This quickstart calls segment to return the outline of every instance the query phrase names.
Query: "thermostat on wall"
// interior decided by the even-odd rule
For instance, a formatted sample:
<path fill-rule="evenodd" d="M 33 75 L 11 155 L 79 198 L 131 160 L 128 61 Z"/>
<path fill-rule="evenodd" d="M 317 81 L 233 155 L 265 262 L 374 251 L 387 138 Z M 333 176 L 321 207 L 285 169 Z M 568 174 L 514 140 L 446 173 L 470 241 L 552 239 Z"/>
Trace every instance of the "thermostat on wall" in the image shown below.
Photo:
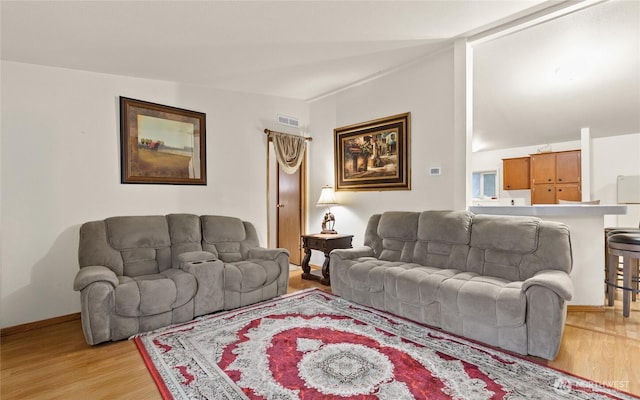
<path fill-rule="evenodd" d="M 429 174 L 432 175 L 441 175 L 441 167 L 431 167 L 429 170 Z"/>

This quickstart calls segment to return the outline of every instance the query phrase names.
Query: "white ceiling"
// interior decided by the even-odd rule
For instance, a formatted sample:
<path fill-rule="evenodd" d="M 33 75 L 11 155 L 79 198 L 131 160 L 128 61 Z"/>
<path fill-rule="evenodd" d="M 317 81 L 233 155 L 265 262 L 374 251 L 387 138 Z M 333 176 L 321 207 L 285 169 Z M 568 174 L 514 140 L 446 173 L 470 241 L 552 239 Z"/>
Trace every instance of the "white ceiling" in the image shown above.
<path fill-rule="evenodd" d="M 640 132 L 640 1 L 636 0 L 604 2 L 501 38 L 474 46 L 474 148 L 479 149 L 504 148 L 580 140 L 580 128 L 589 127 L 592 138 Z"/>
<path fill-rule="evenodd" d="M 313 99 L 394 69 L 441 49 L 456 37 L 467 36 L 559 2 L 499 0 L 391 1 L 24 1 L 2 1 L 0 5 L 1 29 L 1 58 L 5 60 L 176 82 L 215 88 L 280 96 L 306 100 Z M 542 111 L 547 102 L 544 90 L 531 90 L 512 82 L 519 77 L 532 81 L 530 70 L 537 62 L 551 58 L 530 46 L 553 42 L 558 32 L 548 35 L 539 32 L 543 26 L 478 46 L 475 51 L 478 62 L 475 112 L 477 124 L 476 139 L 495 147 L 504 147 L 517 134 L 531 134 L 526 128 L 541 123 L 540 114 L 546 115 L 538 132 L 566 132 L 564 125 L 550 126 L 553 119 Z M 638 87 L 637 97 L 625 90 L 621 97 L 630 101 L 620 101 L 619 86 L 600 92 L 601 86 L 589 86 L 572 99 L 584 100 L 586 90 L 603 97 L 616 95 L 607 110 L 611 112 L 634 107 L 636 117 L 640 106 L 640 87 L 638 83 L 638 51 L 632 64 L 614 61 L 629 68 L 607 69 L 607 76 L 627 73 L 635 66 L 635 80 L 617 79 Z M 608 22 L 600 21 L 598 34 L 585 36 L 595 44 L 593 37 L 610 36 L 629 43 L 625 50 L 638 49 L 638 0 L 626 0 L 632 12 L 625 20 L 632 31 L 601 35 Z M 555 90 L 554 112 L 565 114 L 556 107 L 570 103 Z M 590 22 L 577 24 L 579 35 L 590 26 Z M 640 132 L 640 122 L 635 118 L 635 132 Z M 585 115 L 594 115 L 585 107 L 580 110 Z M 630 119 L 617 112 L 616 120 Z M 573 29 L 573 22 L 559 30 Z M 506 140 L 497 138 L 507 130 Z M 534 110 L 533 122 L 527 113 Z M 522 34 L 530 34 L 524 39 L 517 39 Z"/>

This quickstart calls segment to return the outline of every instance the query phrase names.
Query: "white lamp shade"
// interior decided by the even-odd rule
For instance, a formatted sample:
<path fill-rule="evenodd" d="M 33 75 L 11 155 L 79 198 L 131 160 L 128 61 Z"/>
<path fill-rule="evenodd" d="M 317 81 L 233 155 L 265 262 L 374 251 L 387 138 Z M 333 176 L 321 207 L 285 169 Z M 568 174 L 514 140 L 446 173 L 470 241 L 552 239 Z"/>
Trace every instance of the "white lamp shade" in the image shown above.
<path fill-rule="evenodd" d="M 322 188 L 322 189 L 320 197 L 317 203 L 315 204 L 318 206 L 327 206 L 334 205 L 338 204 L 335 198 L 333 188 L 329 186 L 326 186 Z"/>

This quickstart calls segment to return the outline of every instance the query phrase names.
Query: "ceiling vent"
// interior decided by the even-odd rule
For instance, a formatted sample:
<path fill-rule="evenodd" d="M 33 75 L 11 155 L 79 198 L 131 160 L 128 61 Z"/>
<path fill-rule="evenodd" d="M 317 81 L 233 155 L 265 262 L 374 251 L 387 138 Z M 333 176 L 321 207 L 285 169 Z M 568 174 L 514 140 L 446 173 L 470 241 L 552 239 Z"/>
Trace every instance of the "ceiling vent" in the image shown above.
<path fill-rule="evenodd" d="M 299 121 L 297 118 L 285 116 L 283 115 L 277 115 L 277 123 L 284 125 L 298 128 L 300 125 Z"/>

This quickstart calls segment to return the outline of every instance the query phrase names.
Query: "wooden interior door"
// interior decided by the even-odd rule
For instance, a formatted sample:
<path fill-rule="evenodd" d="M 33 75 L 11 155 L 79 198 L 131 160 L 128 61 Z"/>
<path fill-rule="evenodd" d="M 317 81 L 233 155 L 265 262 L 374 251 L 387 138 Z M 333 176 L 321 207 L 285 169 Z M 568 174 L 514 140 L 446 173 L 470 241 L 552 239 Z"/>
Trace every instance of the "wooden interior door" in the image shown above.
<path fill-rule="evenodd" d="M 301 266 L 302 256 L 301 236 L 304 231 L 303 219 L 304 211 L 304 204 L 305 164 L 304 160 L 297 172 L 291 175 L 286 173 L 278 166 L 278 181 L 277 210 L 277 247 L 286 248 L 290 253 L 290 263 Z"/>

